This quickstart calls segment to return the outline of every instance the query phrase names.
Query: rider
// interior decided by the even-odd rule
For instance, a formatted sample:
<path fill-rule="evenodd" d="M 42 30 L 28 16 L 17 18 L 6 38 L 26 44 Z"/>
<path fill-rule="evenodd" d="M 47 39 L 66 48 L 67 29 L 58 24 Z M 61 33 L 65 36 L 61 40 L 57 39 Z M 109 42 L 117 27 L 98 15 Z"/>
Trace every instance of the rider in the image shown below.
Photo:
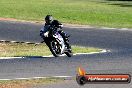
<path fill-rule="evenodd" d="M 57 30 L 63 38 L 65 43 L 69 43 L 68 42 L 67 40 L 69 36 L 62 30 L 63 25 L 57 20 L 54 20 L 52 16 L 53 15 L 47 15 L 45 18 L 45 24 L 43 28 L 42 27 L 40 31 L 40 35 L 44 40 L 45 38 L 44 33 L 50 30 L 52 30 L 53 27 L 56 27 L 57 29 Z"/>

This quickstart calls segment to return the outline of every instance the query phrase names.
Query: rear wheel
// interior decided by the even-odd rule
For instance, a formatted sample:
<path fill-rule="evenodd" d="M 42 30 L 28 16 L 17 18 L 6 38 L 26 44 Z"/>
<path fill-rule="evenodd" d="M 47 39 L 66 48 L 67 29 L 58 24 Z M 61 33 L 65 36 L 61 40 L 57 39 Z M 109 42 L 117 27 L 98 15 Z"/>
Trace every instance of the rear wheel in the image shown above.
<path fill-rule="evenodd" d="M 64 53 L 69 57 L 73 56 L 72 50 L 70 45 L 68 43 L 67 47 L 67 51 Z"/>
<path fill-rule="evenodd" d="M 69 51 L 64 53 L 69 57 L 72 57 L 73 55 L 73 53 Z"/>

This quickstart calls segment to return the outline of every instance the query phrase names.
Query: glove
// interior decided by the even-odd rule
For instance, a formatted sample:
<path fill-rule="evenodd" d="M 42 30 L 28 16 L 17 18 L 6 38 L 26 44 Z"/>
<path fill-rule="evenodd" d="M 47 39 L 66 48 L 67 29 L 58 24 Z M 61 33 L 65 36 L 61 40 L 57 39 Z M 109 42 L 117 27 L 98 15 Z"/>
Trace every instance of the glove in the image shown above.
<path fill-rule="evenodd" d="M 59 29 L 60 27 L 62 30 L 63 26 L 64 25 L 59 25 Z"/>
<path fill-rule="evenodd" d="M 48 37 L 49 33 L 48 31 L 44 33 L 44 37 Z"/>

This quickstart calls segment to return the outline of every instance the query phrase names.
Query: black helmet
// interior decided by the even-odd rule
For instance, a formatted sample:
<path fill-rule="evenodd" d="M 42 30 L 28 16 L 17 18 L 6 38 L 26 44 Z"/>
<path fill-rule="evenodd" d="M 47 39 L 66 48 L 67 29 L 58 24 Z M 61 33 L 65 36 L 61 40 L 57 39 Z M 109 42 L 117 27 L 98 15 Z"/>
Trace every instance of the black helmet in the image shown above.
<path fill-rule="evenodd" d="M 45 18 L 45 22 L 49 24 L 50 23 L 54 20 L 53 19 L 52 15 L 47 15 Z"/>

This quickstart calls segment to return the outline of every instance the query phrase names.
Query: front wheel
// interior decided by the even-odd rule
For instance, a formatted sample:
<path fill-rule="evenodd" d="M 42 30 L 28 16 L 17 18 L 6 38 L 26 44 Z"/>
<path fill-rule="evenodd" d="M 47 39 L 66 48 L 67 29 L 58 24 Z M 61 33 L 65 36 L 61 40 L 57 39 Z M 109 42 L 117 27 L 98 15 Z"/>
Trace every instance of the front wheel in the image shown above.
<path fill-rule="evenodd" d="M 54 40 L 49 43 L 49 48 L 52 54 L 56 57 L 58 57 L 60 55 L 61 51 L 60 46 L 57 41 Z"/>

